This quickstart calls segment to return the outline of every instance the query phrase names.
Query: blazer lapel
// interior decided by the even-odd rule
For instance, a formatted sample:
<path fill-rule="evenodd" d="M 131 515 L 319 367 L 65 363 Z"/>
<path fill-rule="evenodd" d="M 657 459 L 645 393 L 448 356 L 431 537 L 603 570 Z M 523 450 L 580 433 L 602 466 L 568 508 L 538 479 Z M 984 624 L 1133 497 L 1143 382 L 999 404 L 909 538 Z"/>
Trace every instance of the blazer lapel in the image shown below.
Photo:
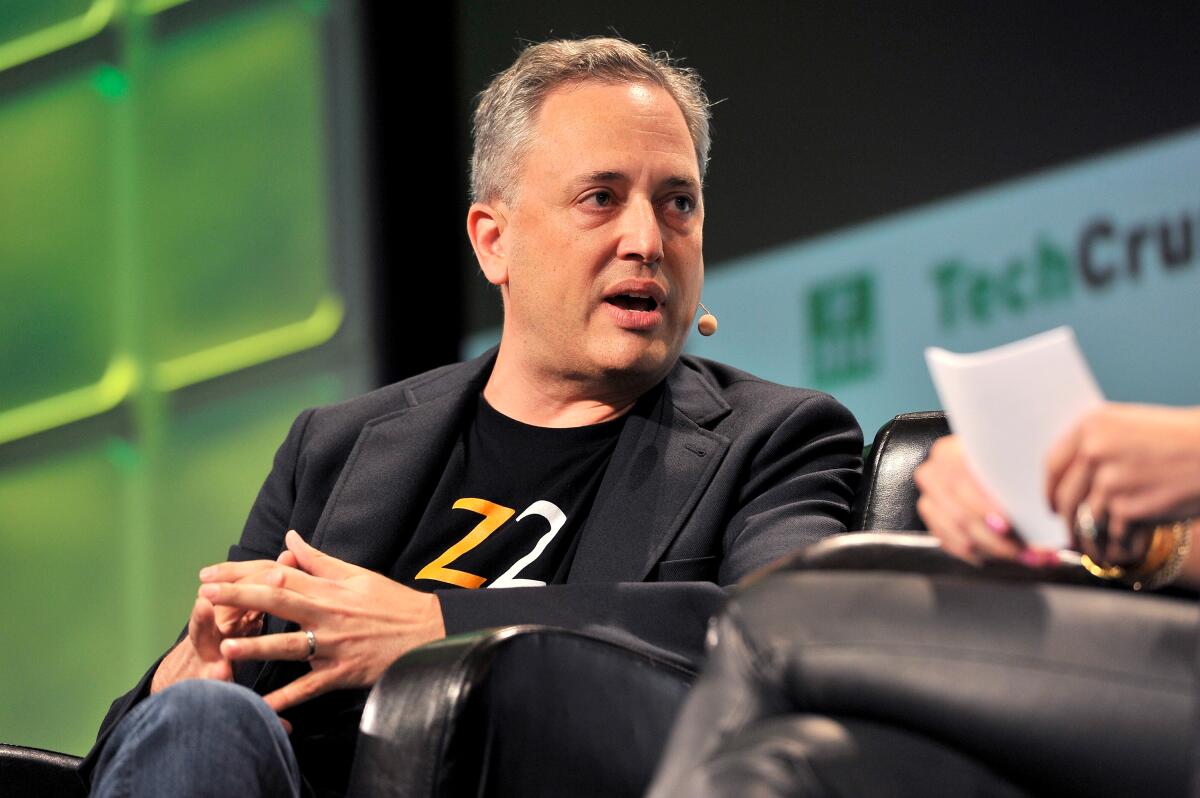
<path fill-rule="evenodd" d="M 473 406 L 494 361 L 494 352 L 405 391 L 409 406 L 368 422 L 361 432 L 315 529 L 312 544 L 326 553 L 386 573 L 400 553 L 420 519 L 462 429 L 464 418 Z"/>
<path fill-rule="evenodd" d="M 704 427 L 727 414 L 731 409 L 711 384 L 685 364 L 679 362 L 666 381 L 638 402 L 627 421 L 583 531 L 569 577 L 570 582 L 643 581 L 676 536 L 710 482 L 729 446 L 729 439 Z"/>

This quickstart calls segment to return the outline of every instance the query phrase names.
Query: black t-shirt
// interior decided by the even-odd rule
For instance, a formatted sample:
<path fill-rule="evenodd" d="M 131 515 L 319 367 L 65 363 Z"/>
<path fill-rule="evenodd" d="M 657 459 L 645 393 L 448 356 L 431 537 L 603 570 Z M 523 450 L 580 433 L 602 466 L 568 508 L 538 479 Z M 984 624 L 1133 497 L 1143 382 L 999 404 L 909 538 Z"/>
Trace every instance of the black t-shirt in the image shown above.
<path fill-rule="evenodd" d="M 624 418 L 579 428 L 542 428 L 518 422 L 492 409 L 480 395 L 475 412 L 458 441 L 419 524 L 389 574 L 400 582 L 423 591 L 477 587 L 527 586 L 565 582 L 583 526 L 624 424 Z M 314 793 L 321 797 L 341 794 L 347 784 L 367 689 L 333 691 L 284 713 L 296 725 L 291 741 L 305 779 Z M 292 669 L 279 678 L 289 681 L 308 671 L 307 663 L 280 663 L 282 669 Z"/>
<path fill-rule="evenodd" d="M 421 520 L 393 573 L 404 583 L 422 590 L 532 586 L 565 582 L 576 550 L 579 532 L 585 522 L 624 423 L 624 418 L 584 427 L 550 428 L 527 425 L 497 412 L 480 395 L 474 417 L 458 443 Z"/>

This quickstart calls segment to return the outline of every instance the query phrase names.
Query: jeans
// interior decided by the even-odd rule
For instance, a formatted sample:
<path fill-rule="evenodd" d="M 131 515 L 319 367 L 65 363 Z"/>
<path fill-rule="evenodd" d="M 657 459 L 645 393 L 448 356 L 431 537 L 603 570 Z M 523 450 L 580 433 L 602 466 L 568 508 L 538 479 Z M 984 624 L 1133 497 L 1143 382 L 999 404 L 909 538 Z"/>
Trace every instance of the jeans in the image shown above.
<path fill-rule="evenodd" d="M 142 701 L 119 724 L 105 744 L 93 776 L 92 796 L 300 796 L 300 771 L 287 736 L 277 716 L 255 692 L 239 685 L 209 680 L 185 680 Z"/>

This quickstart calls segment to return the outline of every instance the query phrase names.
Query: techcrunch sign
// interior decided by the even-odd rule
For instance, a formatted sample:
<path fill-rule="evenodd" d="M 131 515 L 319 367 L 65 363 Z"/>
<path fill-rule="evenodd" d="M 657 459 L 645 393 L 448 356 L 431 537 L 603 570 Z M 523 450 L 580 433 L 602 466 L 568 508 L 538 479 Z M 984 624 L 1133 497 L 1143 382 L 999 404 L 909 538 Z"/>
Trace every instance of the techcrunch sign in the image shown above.
<path fill-rule="evenodd" d="M 722 360 L 776 381 L 819 388 L 835 394 L 857 414 L 868 436 L 895 413 L 939 407 L 921 355 L 925 346 L 938 345 L 957 351 L 976 351 L 1064 324 L 1073 326 L 1106 394 L 1116 400 L 1200 404 L 1200 130 L 1194 130 L 1033 175 L 818 238 L 754 255 L 709 272 L 703 300 L 721 318 L 720 332 L 709 340 L 693 336 L 688 351 Z"/>
<path fill-rule="evenodd" d="M 1044 238 L 1039 239 L 1026 256 L 1017 256 L 997 267 L 981 266 L 956 257 L 935 265 L 932 275 L 938 298 L 939 322 L 948 328 L 960 323 L 985 323 L 997 316 L 1025 313 L 1031 306 L 1066 301 L 1073 296 L 1077 283 L 1090 293 L 1115 288 L 1125 281 L 1137 283 L 1147 270 L 1160 269 L 1167 272 L 1195 267 L 1197 256 L 1195 237 L 1200 234 L 1200 201 L 1194 210 L 1184 209 L 1163 218 L 1125 224 L 1108 216 L 1091 219 L 1080 230 L 1070 250 Z"/>

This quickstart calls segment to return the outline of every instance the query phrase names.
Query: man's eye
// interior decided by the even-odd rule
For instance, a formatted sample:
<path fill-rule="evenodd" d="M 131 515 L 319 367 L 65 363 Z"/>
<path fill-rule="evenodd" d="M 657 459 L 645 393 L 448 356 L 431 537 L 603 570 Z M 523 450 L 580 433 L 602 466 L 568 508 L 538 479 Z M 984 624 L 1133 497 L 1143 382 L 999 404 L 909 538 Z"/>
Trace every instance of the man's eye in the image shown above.
<path fill-rule="evenodd" d="M 607 207 L 612 204 L 613 198 L 611 193 L 607 191 L 597 191 L 588 198 L 596 205 L 600 207 Z"/>
<path fill-rule="evenodd" d="M 695 203 L 691 197 L 684 195 L 679 195 L 671 198 L 671 203 L 673 210 L 682 213 L 692 213 L 695 209 Z"/>

